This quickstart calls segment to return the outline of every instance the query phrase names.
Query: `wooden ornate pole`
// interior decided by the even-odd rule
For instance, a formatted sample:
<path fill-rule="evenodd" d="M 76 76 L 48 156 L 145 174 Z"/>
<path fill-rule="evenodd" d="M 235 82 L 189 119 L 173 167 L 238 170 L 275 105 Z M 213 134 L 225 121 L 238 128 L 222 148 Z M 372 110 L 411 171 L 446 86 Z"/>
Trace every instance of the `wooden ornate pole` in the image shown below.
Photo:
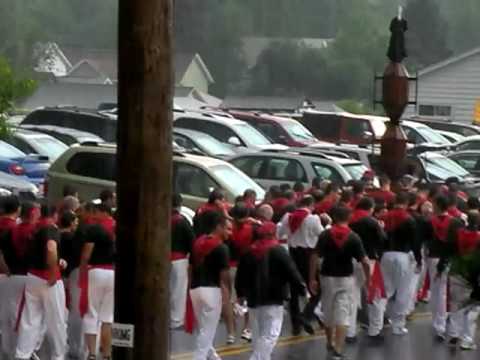
<path fill-rule="evenodd" d="M 118 168 L 117 181 L 118 203 L 117 256 L 115 292 L 115 323 L 135 325 L 134 349 L 116 348 L 114 354 L 116 360 L 136 359 L 165 360 L 169 358 L 169 284 L 170 220 L 172 157 L 172 140 L 171 136 L 173 79 L 172 62 L 172 0 L 119 0 L 119 73 L 118 96 L 119 111 L 118 128 Z"/>
<path fill-rule="evenodd" d="M 383 105 L 386 113 L 390 120 L 387 124 L 387 129 L 381 143 L 381 163 L 382 169 L 393 179 L 398 179 L 401 175 L 401 166 L 405 158 L 406 152 L 406 137 L 400 126 L 400 119 L 409 101 L 409 76 L 407 70 L 402 62 L 407 55 L 405 48 L 404 34 L 407 29 L 407 22 L 402 17 L 402 9 L 400 6 L 398 16 L 392 20 L 390 27 L 391 37 L 387 56 L 388 55 L 390 62 L 386 67 L 383 78 Z"/>

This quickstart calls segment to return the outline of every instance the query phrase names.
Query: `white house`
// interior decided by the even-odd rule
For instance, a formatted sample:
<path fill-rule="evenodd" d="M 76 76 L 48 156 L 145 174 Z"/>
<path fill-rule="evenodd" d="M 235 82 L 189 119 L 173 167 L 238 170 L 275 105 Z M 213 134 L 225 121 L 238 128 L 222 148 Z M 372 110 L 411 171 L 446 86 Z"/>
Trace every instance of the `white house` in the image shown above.
<path fill-rule="evenodd" d="M 476 106 L 480 100 L 480 46 L 462 54 L 450 58 L 438 63 L 422 69 L 418 74 L 417 115 L 423 116 L 444 118 L 467 123 L 471 123 L 474 117 L 475 110 Z M 409 107 L 405 114 L 406 116 L 415 114 L 415 108 Z M 415 89 L 411 88 L 411 93 L 415 94 Z"/>

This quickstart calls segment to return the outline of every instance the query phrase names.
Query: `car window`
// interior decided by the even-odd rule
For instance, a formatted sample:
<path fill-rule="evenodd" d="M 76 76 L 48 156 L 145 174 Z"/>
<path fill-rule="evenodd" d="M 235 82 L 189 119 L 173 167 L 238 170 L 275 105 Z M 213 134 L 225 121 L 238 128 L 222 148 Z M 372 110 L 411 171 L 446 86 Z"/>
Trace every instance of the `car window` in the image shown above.
<path fill-rule="evenodd" d="M 6 139 L 5 140 L 5 141 L 21 151 L 26 154 L 33 154 L 37 153 L 27 142 L 22 139 L 13 136 Z"/>
<path fill-rule="evenodd" d="M 457 147 L 457 149 L 458 151 L 463 150 L 480 150 L 480 141 L 476 140 L 471 140 L 473 141 L 468 141 L 461 144 Z"/>
<path fill-rule="evenodd" d="M 186 118 L 180 118 L 175 121 L 174 122 L 174 127 L 177 127 L 201 131 L 201 121 L 197 120 L 198 119 Z"/>
<path fill-rule="evenodd" d="M 262 157 L 241 157 L 230 162 L 250 177 L 253 178 L 260 178 L 260 172 L 265 162 L 266 165 L 266 158 Z"/>
<path fill-rule="evenodd" d="M 474 156 L 468 155 L 464 155 L 462 156 L 458 156 L 452 159 L 455 161 L 461 166 L 464 168 L 469 171 L 476 169 L 477 161 L 478 158 Z"/>
<path fill-rule="evenodd" d="M 240 136 L 251 144 L 259 146 L 268 145 L 272 144 L 268 139 L 257 130 L 247 123 L 236 123 L 232 125 L 232 126 L 238 134 Z M 236 136 L 236 134 L 232 134 L 234 135 L 229 136 Z"/>
<path fill-rule="evenodd" d="M 317 138 L 322 139 L 326 139 L 339 140 L 340 135 L 341 119 L 338 115 L 332 114 L 322 114 L 310 113 L 306 112 L 301 120 L 302 124 L 310 130 Z"/>
<path fill-rule="evenodd" d="M 326 180 L 329 180 L 334 183 L 338 183 L 343 184 L 344 182 L 343 178 L 341 176 L 337 170 L 332 167 L 328 165 L 317 163 L 313 163 L 312 165 L 316 175 Z"/>
<path fill-rule="evenodd" d="M 407 137 L 407 141 L 411 143 L 416 144 L 424 143 L 425 141 L 414 129 L 407 127 L 403 126 L 402 128 L 405 133 L 406 137 Z"/>
<path fill-rule="evenodd" d="M 223 182 L 227 182 L 232 190 L 235 196 L 243 195 L 244 191 L 248 189 L 253 189 L 256 193 L 258 199 L 263 199 L 265 194 L 264 190 L 256 183 L 250 178 L 235 167 L 230 165 L 217 165 L 210 168 L 215 175 L 217 179 L 222 179 Z"/>
<path fill-rule="evenodd" d="M 479 135 L 479 132 L 466 127 L 462 127 L 458 132 L 464 136 L 467 137 L 477 135 Z"/>
<path fill-rule="evenodd" d="M 313 134 L 304 126 L 298 122 L 296 121 L 288 121 L 283 124 L 284 127 L 290 135 L 292 137 L 297 141 L 310 141 L 315 140 L 315 138 Z"/>
<path fill-rule="evenodd" d="M 23 152 L 11 145 L 2 141 L 0 141 L 0 156 L 8 158 L 24 157 L 26 155 Z"/>
<path fill-rule="evenodd" d="M 186 149 L 190 150 L 201 151 L 190 139 L 183 135 L 178 134 L 174 133 L 173 136 L 174 141 L 180 146 Z"/>
<path fill-rule="evenodd" d="M 116 176 L 116 162 L 114 154 L 81 152 L 74 155 L 72 157 L 68 162 L 66 166 L 68 172 L 76 175 L 93 178 L 110 181 L 114 181 Z"/>
<path fill-rule="evenodd" d="M 271 140 L 278 143 L 285 143 L 286 141 L 285 136 L 276 124 L 271 123 L 267 122 L 260 122 L 255 125 L 255 126 L 260 132 Z"/>
<path fill-rule="evenodd" d="M 345 129 L 345 133 L 348 138 L 363 140 L 365 133 L 366 132 L 370 132 L 372 131 L 367 121 L 358 119 L 344 118 Z"/>
<path fill-rule="evenodd" d="M 42 155 L 47 155 L 51 161 L 55 160 L 67 150 L 68 146 L 54 138 L 46 137 L 38 137 L 32 138 L 31 142 L 34 143 L 36 147 L 41 149 Z"/>
<path fill-rule="evenodd" d="M 344 168 L 350 175 L 354 180 L 359 180 L 364 176 L 365 172 L 369 170 L 367 166 L 361 163 L 357 163 L 359 164 L 352 164 L 344 165 Z"/>
<path fill-rule="evenodd" d="M 296 160 L 291 159 L 277 158 L 271 158 L 268 160 L 268 164 L 262 177 L 266 179 L 296 182 L 298 181 L 303 182 L 307 182 L 308 180 L 304 169 L 300 162 Z"/>
<path fill-rule="evenodd" d="M 174 191 L 183 194 L 207 199 L 211 191 L 219 187 L 219 185 L 213 180 L 211 176 L 202 169 L 194 165 L 182 163 L 174 163 Z M 191 180 L 195 178 L 195 182 Z"/>

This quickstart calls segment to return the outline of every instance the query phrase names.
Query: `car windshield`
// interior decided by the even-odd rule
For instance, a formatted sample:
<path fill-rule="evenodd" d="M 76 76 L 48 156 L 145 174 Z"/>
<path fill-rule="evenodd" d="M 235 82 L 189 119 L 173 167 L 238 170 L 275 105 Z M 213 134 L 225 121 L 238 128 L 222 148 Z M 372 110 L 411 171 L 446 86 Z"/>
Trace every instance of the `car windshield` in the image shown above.
<path fill-rule="evenodd" d="M 261 200 L 264 198 L 265 192 L 261 187 L 250 178 L 242 172 L 236 168 L 232 166 L 224 165 L 217 165 L 210 168 L 217 178 L 222 179 L 223 184 L 228 184 L 231 192 L 236 196 L 243 195 L 244 191 L 248 189 L 253 189 L 257 195 L 257 199 Z"/>
<path fill-rule="evenodd" d="M 448 158 L 441 156 L 436 155 L 432 156 L 428 156 L 426 153 L 422 158 L 426 165 L 426 169 L 428 173 L 433 175 L 441 180 L 445 180 L 451 177 L 457 177 L 460 179 L 470 175 L 470 173 L 454 161 Z"/>
<path fill-rule="evenodd" d="M 444 137 L 442 135 L 427 127 L 421 126 L 422 127 L 417 127 L 416 129 L 420 135 L 424 137 L 427 142 L 435 144 L 444 145 L 450 144 L 450 142 Z"/>
<path fill-rule="evenodd" d="M 288 121 L 283 124 L 284 127 L 294 140 L 299 141 L 306 141 L 304 140 L 310 141 L 315 140 L 315 137 L 309 130 L 299 123 L 294 121 Z"/>
<path fill-rule="evenodd" d="M 214 138 L 204 136 L 200 136 L 195 139 L 199 146 L 203 148 L 208 154 L 217 156 L 224 155 L 234 155 L 235 153 L 230 147 L 220 142 Z"/>
<path fill-rule="evenodd" d="M 16 148 L 2 141 L 0 141 L 0 156 L 3 157 L 12 159 L 13 158 L 24 157 L 25 155 L 26 154 Z"/>
<path fill-rule="evenodd" d="M 361 163 L 357 163 L 353 164 L 348 164 L 343 166 L 345 169 L 350 175 L 354 180 L 360 180 L 365 173 L 365 172 L 369 170 L 368 167 Z"/>
<path fill-rule="evenodd" d="M 46 137 L 39 137 L 37 138 L 33 138 L 31 141 L 35 143 L 36 147 L 40 149 L 41 155 L 47 155 L 50 161 L 54 161 L 68 149 L 68 146 L 57 140 L 52 138 Z"/>
<path fill-rule="evenodd" d="M 244 123 L 237 123 L 232 126 L 237 133 L 241 136 L 242 140 L 251 144 L 258 146 L 270 145 L 271 143 L 269 140 L 254 128 L 248 124 Z"/>
<path fill-rule="evenodd" d="M 386 130 L 386 126 L 384 121 L 380 119 L 371 119 L 370 122 L 373 129 L 375 138 L 379 139 L 380 138 L 383 136 Z"/>

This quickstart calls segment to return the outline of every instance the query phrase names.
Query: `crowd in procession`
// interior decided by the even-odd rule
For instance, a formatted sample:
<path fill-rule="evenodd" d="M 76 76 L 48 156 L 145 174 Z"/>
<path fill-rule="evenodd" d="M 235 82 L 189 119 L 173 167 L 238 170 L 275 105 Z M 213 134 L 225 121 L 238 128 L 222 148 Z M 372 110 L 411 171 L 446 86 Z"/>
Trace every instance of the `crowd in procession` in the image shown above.
<path fill-rule="evenodd" d="M 354 181 L 343 187 L 326 180 L 314 179 L 309 190 L 300 184 L 271 187 L 262 202 L 257 201 L 254 192 L 248 190 L 231 205 L 226 202 L 220 189 L 213 190 L 208 201 L 196 211 L 193 224 L 181 215 L 181 195 L 176 195 L 173 200 L 171 274 L 171 328 L 183 327 L 195 335 L 194 360 L 220 359 L 212 345 L 219 322 L 222 317 L 228 334 L 227 344 L 235 344 L 236 322 L 242 322 L 241 339 L 254 342 L 251 359 L 270 359 L 281 332 L 286 302 L 291 321 L 292 334 L 298 335 L 303 331 L 314 335 L 314 323 L 325 329 L 328 353 L 335 359 L 343 359 L 345 343 L 356 343 L 359 322 L 366 327 L 368 340 L 381 344 L 388 324 L 394 336 L 408 335 L 407 321 L 420 301 L 430 304 L 432 316 L 432 334 L 437 341 L 462 350 L 476 350 L 475 340 L 476 324 L 480 310 L 480 203 L 478 198 L 468 196 L 458 189 L 458 182 L 454 177 L 441 185 L 424 184 L 407 175 L 400 179 L 393 192 L 390 178 L 380 176 L 379 186 L 374 186 L 374 175 L 367 172 L 361 181 Z"/>
<path fill-rule="evenodd" d="M 111 359 L 111 328 L 113 321 L 114 299 L 114 287 L 115 221 L 111 210 L 115 208 L 116 196 L 112 191 L 104 191 L 100 194 L 101 202 L 80 204 L 76 190 L 68 187 L 64 189 L 64 198 L 59 205 L 51 207 L 33 202 L 20 203 L 16 195 L 0 198 L 0 322 L 2 359 L 39 359 L 39 353 L 47 353 L 46 357 L 60 360 L 68 356 L 77 359 L 96 359 L 99 353 L 103 359 Z M 48 340 L 49 347 L 45 351 L 44 340 Z"/>

